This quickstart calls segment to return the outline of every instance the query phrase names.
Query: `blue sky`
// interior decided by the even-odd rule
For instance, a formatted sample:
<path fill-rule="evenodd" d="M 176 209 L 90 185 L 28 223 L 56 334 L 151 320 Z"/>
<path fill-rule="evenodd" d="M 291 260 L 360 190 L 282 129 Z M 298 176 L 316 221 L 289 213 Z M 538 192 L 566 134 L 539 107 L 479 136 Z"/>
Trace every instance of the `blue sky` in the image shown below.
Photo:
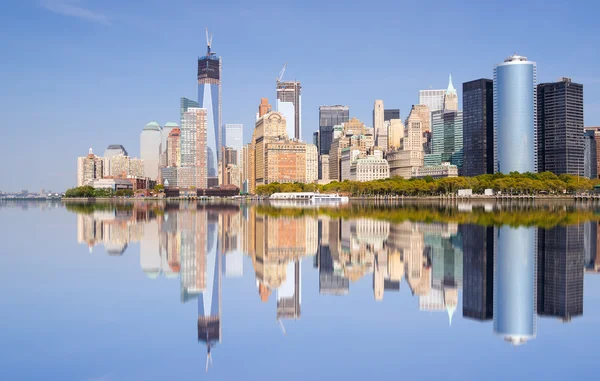
<path fill-rule="evenodd" d="M 0 5 L 0 41 L 1 119 L 3 135 L 1 142 L 0 191 L 51 189 L 60 190 L 75 185 L 77 156 L 84 155 L 91 146 L 100 155 L 109 144 L 123 144 L 132 156 L 139 156 L 139 135 L 145 123 L 155 120 L 161 124 L 179 119 L 179 97 L 197 98 L 196 59 L 205 52 L 205 26 L 214 34 L 213 50 L 223 57 L 223 123 L 243 123 L 245 140 L 249 140 L 260 96 L 275 100 L 275 79 L 285 62 L 289 63 L 284 79 L 299 79 L 303 85 L 303 137 L 307 140 L 318 127 L 318 106 L 322 104 L 349 104 L 351 114 L 370 125 L 373 100 L 383 99 L 387 108 L 400 108 L 403 119 L 412 105 L 418 101 L 418 89 L 446 87 L 449 72 L 460 94 L 461 82 L 491 76 L 494 65 L 515 52 L 538 62 L 538 82 L 551 81 L 565 75 L 585 85 L 585 125 L 600 125 L 600 82 L 598 38 L 600 31 L 596 18 L 600 5 L 592 1 L 548 1 L 458 2 L 436 1 L 402 4 L 396 1 L 373 2 L 367 9 L 364 2 L 332 1 L 190 1 L 7 0 Z"/>

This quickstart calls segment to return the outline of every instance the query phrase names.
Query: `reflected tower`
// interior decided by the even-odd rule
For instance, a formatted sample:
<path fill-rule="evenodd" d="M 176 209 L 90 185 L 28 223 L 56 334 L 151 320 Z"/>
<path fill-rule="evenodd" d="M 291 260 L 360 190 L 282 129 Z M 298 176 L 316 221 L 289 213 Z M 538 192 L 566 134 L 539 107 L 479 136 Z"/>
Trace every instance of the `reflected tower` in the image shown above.
<path fill-rule="evenodd" d="M 494 333 L 503 336 L 505 340 L 515 345 L 523 344 L 528 340 L 536 337 L 536 260 L 535 250 L 536 229 L 523 227 L 517 228 L 503 226 L 498 229 L 498 246 L 494 261 L 494 299 L 493 303 Z"/>
<path fill-rule="evenodd" d="M 207 233 L 206 262 L 205 272 L 206 286 L 198 298 L 198 341 L 206 344 L 207 352 L 206 369 L 208 370 L 209 363 L 212 364 L 211 350 L 213 346 L 221 341 L 221 292 L 222 256 L 219 249 L 218 234 L 218 216 L 209 216 Z"/>

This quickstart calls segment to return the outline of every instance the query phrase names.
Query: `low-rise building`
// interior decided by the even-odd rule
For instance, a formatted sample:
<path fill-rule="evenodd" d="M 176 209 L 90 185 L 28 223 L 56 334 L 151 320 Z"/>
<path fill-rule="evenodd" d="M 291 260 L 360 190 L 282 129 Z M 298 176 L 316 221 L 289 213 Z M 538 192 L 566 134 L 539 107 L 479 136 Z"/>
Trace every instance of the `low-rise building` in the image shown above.
<path fill-rule="evenodd" d="M 92 185 L 95 189 L 110 189 L 114 191 L 124 189 L 128 189 L 133 190 L 133 185 L 132 181 L 128 179 L 108 178 L 99 179 L 93 180 Z"/>
<path fill-rule="evenodd" d="M 362 182 L 382 179 L 386 179 L 390 177 L 390 169 L 388 161 L 380 157 L 371 155 L 362 158 L 358 158 L 351 163 L 349 180 Z"/>
<path fill-rule="evenodd" d="M 447 162 L 444 162 L 440 165 L 430 166 L 426 166 L 412 169 L 412 178 L 421 178 L 430 177 L 435 178 L 454 177 L 458 177 L 458 167 Z"/>

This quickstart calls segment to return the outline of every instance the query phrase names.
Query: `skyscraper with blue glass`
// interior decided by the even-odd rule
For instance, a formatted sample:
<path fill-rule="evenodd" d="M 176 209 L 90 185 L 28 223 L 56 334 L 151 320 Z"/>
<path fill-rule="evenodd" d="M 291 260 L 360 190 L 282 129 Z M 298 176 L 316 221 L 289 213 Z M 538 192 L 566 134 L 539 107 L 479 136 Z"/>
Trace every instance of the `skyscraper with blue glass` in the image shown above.
<path fill-rule="evenodd" d="M 207 51 L 206 55 L 198 58 L 198 102 L 201 108 L 207 109 L 207 143 L 208 187 L 218 185 L 218 166 L 221 148 L 221 71 L 222 67 L 221 62 L 221 58 L 211 51 L 212 35 L 207 41 Z"/>
<path fill-rule="evenodd" d="M 536 116 L 537 90 L 536 85 L 537 75 L 535 62 L 528 61 L 526 57 L 514 55 L 506 59 L 503 63 L 496 65 L 494 72 L 494 133 L 496 138 L 494 140 L 495 172 L 509 173 L 515 171 L 522 172 L 537 172 L 537 144 L 536 127 L 537 121 Z"/>

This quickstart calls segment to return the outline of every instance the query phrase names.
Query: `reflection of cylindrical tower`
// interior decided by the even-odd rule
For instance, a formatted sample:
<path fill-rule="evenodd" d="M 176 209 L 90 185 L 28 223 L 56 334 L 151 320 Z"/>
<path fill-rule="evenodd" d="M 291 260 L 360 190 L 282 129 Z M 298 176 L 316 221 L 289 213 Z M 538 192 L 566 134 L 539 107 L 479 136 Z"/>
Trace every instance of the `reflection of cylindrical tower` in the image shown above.
<path fill-rule="evenodd" d="M 498 229 L 498 247 L 494 260 L 494 332 L 503 336 L 508 341 L 516 345 L 522 344 L 536 336 L 536 261 L 535 248 L 536 228 L 513 228 L 506 226 Z"/>
<path fill-rule="evenodd" d="M 536 63 L 529 61 L 524 57 L 515 55 L 506 59 L 503 63 L 497 65 L 494 70 L 494 126 L 495 142 L 494 147 L 495 155 L 495 171 L 507 173 L 514 171 L 525 172 L 537 172 L 536 147 L 537 142 L 535 131 L 537 121 L 536 116 Z"/>

